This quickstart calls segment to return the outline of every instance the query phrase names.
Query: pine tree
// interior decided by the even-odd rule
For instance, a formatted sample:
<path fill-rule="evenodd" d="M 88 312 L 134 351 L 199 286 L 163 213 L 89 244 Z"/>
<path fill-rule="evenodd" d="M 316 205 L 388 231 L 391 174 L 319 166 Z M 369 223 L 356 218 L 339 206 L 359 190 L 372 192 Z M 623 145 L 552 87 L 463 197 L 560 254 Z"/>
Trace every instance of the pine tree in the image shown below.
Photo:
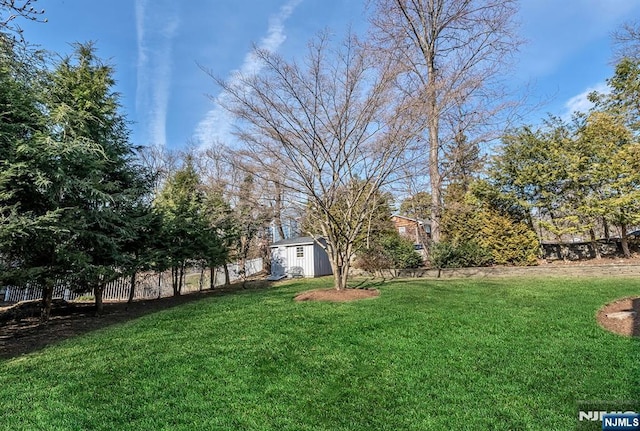
<path fill-rule="evenodd" d="M 0 57 L 0 247 L 2 251 L 0 258 L 1 273 L 4 282 L 19 287 L 34 285 L 43 287 L 43 307 L 42 320 L 48 320 L 54 281 L 69 274 L 69 253 L 73 232 L 69 207 L 61 203 L 61 199 L 79 186 L 79 179 L 67 174 L 69 164 L 84 158 L 91 149 L 71 143 L 60 142 L 51 138 L 50 132 L 53 128 L 44 106 L 49 82 L 41 58 L 33 52 L 26 51 L 18 52 L 18 45 L 8 43 L 2 38 Z"/>
<path fill-rule="evenodd" d="M 126 247 L 131 241 L 140 239 L 141 222 L 148 218 L 144 203 L 151 186 L 147 173 L 135 162 L 134 149 L 129 141 L 129 132 L 126 117 L 120 113 L 119 96 L 114 90 L 113 68 L 101 62 L 95 54 L 95 47 L 91 44 L 77 44 L 74 55 L 63 59 L 52 73 L 51 78 L 52 83 L 47 96 L 48 111 L 51 118 L 50 140 L 64 146 L 78 147 L 82 149 L 84 157 L 74 158 L 65 167 L 65 175 L 75 179 L 73 186 L 60 195 L 58 205 L 69 209 L 72 237 L 71 246 L 66 251 L 69 255 L 67 259 L 79 284 L 78 289 L 90 288 L 94 292 L 97 313 L 102 313 L 102 294 L 106 283 L 123 275 L 126 267 Z"/>
<path fill-rule="evenodd" d="M 213 227 L 209 224 L 204 212 L 204 195 L 199 176 L 194 166 L 192 157 L 187 155 L 183 167 L 170 176 L 154 203 L 156 211 L 162 217 L 162 247 L 164 251 L 164 266 L 170 268 L 172 273 L 172 283 L 174 295 L 179 296 L 182 291 L 184 275 L 188 263 L 205 260 L 212 254 L 211 240 L 214 233 Z"/>

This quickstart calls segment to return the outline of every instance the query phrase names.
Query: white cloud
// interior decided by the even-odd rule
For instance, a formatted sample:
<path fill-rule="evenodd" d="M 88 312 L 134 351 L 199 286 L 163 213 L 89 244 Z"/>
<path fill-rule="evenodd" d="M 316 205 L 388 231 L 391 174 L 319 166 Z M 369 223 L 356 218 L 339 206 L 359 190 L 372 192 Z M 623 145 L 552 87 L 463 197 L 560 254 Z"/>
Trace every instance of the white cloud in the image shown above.
<path fill-rule="evenodd" d="M 174 3 L 164 0 L 160 2 L 156 1 L 149 7 L 148 0 L 136 0 L 135 8 L 136 12 L 137 47 L 137 72 L 136 109 L 138 121 L 144 131 L 141 144 L 149 144 L 163 147 L 166 146 L 166 123 L 172 71 L 171 63 L 172 51 L 172 42 L 179 27 L 179 20 L 177 10 Z"/>
<path fill-rule="evenodd" d="M 222 106 L 225 99 L 229 97 L 228 93 L 222 91 L 215 99 L 214 106 L 197 125 L 194 136 L 204 149 L 218 142 L 228 142 L 232 140 L 233 118 Z M 284 24 L 302 0 L 290 0 L 281 7 L 278 13 L 270 17 L 267 33 L 258 44 L 258 48 L 272 52 L 276 52 L 286 39 Z M 248 52 L 245 56 L 242 64 L 239 69 L 231 72 L 228 82 L 232 86 L 240 85 L 237 76 L 250 76 L 258 74 L 264 65 L 252 52 Z"/>
<path fill-rule="evenodd" d="M 595 85 L 586 89 L 586 90 L 579 94 L 570 98 L 565 104 L 565 113 L 563 114 L 563 118 L 570 118 L 573 113 L 577 112 L 581 112 L 586 113 L 593 105 L 588 99 L 588 95 L 593 92 L 596 91 L 600 93 L 606 93 L 609 91 L 606 83 L 602 82 Z"/>

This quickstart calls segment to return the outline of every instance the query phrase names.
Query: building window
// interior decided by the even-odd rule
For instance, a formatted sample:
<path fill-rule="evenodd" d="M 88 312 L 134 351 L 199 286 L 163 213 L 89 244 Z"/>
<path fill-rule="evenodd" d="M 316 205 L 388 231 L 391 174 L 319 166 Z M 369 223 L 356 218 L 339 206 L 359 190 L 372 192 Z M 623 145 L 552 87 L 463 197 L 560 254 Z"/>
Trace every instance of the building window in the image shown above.
<path fill-rule="evenodd" d="M 406 232 L 406 228 L 405 226 L 402 226 L 398 227 L 398 232 L 401 234 L 405 234 Z"/>
<path fill-rule="evenodd" d="M 304 258 L 304 247 L 298 246 L 300 247 L 296 247 L 296 257 L 299 258 Z"/>

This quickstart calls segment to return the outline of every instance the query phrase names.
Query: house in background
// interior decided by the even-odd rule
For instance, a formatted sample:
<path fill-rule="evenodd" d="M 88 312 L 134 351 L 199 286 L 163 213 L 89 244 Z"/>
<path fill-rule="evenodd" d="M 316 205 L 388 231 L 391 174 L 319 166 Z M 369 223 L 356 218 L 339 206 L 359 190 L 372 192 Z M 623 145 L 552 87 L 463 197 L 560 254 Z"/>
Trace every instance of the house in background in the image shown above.
<path fill-rule="evenodd" d="M 396 229 L 400 235 L 410 240 L 414 243 L 414 248 L 424 254 L 424 246 L 429 242 L 431 231 L 431 226 L 429 222 L 408 217 L 397 214 L 393 214 L 391 219 Z"/>
<path fill-rule="evenodd" d="M 332 274 L 332 271 L 328 255 L 322 246 L 311 237 L 298 237 L 282 240 L 271 244 L 271 273 L 270 280 L 277 280 L 287 277 L 305 277 L 309 278 Z M 320 239 L 321 242 L 325 240 Z"/>

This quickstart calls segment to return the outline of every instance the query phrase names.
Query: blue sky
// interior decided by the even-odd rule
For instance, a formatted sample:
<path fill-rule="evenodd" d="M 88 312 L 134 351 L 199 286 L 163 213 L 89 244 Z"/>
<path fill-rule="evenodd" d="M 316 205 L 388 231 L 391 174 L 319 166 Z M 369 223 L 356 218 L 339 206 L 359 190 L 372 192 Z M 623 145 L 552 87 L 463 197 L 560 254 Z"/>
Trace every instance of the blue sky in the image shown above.
<path fill-rule="evenodd" d="M 40 0 L 37 7 L 46 9 L 47 23 L 21 22 L 26 40 L 61 54 L 69 53 L 73 42 L 95 41 L 100 56 L 116 68 L 117 87 L 125 113 L 131 122 L 133 144 L 155 144 L 178 150 L 190 143 L 197 146 L 225 138 L 229 132 L 229 117 L 215 103 L 215 98 L 224 97 L 200 66 L 223 78 L 231 76 L 234 70 L 252 71 L 260 68 L 249 56 L 253 43 L 291 57 L 303 54 L 308 40 L 321 30 L 328 28 L 339 33 L 350 25 L 356 29 L 364 28 L 364 0 Z M 564 115 L 576 108 L 584 108 L 585 95 L 589 90 L 603 88 L 605 79 L 612 75 L 610 34 L 625 21 L 640 18 L 640 0 L 522 0 L 519 18 L 521 36 L 528 42 L 520 49 L 516 70 L 510 74 L 513 86 L 529 86 L 530 102 L 545 102 L 529 114 L 529 122 L 536 122 L 547 114 Z"/>

